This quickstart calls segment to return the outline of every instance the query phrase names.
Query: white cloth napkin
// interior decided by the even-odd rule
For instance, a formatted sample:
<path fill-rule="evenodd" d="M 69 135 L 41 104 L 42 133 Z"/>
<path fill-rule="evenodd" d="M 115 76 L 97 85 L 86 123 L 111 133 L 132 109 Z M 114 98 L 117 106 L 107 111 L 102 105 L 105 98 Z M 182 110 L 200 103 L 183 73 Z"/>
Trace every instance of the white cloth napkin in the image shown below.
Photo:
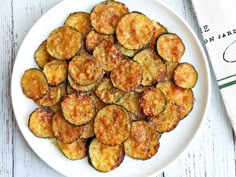
<path fill-rule="evenodd" d="M 192 0 L 193 5 L 201 30 L 202 34 L 210 59 L 213 69 L 215 73 L 216 77 L 228 115 L 231 121 L 234 130 L 236 133 L 236 0 Z"/>

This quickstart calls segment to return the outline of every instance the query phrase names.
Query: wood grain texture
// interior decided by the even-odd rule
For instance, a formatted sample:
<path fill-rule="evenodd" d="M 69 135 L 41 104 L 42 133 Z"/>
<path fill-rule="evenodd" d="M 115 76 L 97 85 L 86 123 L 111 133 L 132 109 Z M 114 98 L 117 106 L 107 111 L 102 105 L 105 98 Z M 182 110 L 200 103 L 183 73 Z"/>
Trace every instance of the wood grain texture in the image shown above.
<path fill-rule="evenodd" d="M 62 0 L 37 0 L 10 0 L 8 1 L 0 0 L 0 74 L 1 78 L 0 89 L 1 87 L 0 98 L 1 103 L 0 108 L 0 177 L 11 177 L 15 176 L 24 177 L 55 177 L 62 176 L 47 165 L 33 152 L 24 139 L 15 121 L 11 105 L 10 94 L 10 86 L 11 72 L 16 54 L 25 36 L 34 23 L 49 9 Z M 156 177 L 236 177 L 235 172 L 236 144 L 234 135 L 219 92 L 213 70 L 211 67 L 212 84 L 210 106 L 203 124 L 199 133 L 186 152 L 177 160 L 171 165 L 161 174 Z M 176 12 L 179 16 L 183 17 L 194 30 L 201 40 L 201 35 L 196 18 L 194 15 L 192 6 L 190 0 L 160 0 Z"/>

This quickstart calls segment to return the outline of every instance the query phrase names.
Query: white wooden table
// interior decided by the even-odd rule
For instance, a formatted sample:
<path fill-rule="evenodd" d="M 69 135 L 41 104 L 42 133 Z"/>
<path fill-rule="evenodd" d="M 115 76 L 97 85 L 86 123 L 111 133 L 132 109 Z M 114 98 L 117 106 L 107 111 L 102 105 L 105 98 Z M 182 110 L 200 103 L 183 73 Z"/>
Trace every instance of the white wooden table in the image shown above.
<path fill-rule="evenodd" d="M 23 39 L 32 25 L 39 19 L 41 15 L 56 4 L 62 0 L 0 0 L 0 77 L 1 81 L 0 86 L 0 139 L 0 177 L 11 177 L 15 176 L 24 177 L 57 177 L 61 175 L 45 164 L 31 149 L 26 142 L 19 129 L 16 123 L 12 109 L 10 94 L 10 82 L 12 69 L 16 54 L 21 44 Z M 211 69 L 212 83 L 210 106 L 205 120 L 199 134 L 185 153 L 162 173 L 157 177 L 235 177 L 236 166 L 235 159 L 235 137 L 228 119 L 212 70 Z M 201 39 L 200 31 L 196 19 L 194 15 L 192 6 L 190 0 L 161 0 L 174 10 L 187 21 Z"/>

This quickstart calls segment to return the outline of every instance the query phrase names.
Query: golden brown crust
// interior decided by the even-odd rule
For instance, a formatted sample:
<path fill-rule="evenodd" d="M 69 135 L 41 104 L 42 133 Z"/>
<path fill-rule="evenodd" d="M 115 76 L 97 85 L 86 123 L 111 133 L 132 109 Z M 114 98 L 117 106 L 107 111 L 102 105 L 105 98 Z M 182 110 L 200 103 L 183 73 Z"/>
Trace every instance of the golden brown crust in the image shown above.
<path fill-rule="evenodd" d="M 196 83 L 198 78 L 198 74 L 196 70 L 193 65 L 190 64 L 185 62 L 178 65 L 174 72 L 173 79 L 176 85 L 183 88 L 192 88 L 194 87 Z"/>
<path fill-rule="evenodd" d="M 97 45 L 101 42 L 105 40 L 107 40 L 111 42 L 112 43 L 114 43 L 115 39 L 113 35 L 108 35 L 99 33 L 94 30 L 91 30 L 87 36 L 86 37 L 86 43 L 85 41 L 86 48 L 91 54 L 92 52 Z"/>
<path fill-rule="evenodd" d="M 166 62 L 165 65 L 166 63 L 167 70 L 166 75 L 164 79 L 165 80 L 173 80 L 173 77 L 174 71 L 179 64 L 178 62 Z"/>
<path fill-rule="evenodd" d="M 93 9 L 91 13 L 91 23 L 95 30 L 101 33 L 106 34 L 114 34 L 117 24 L 122 16 L 128 13 L 129 11 L 127 7 L 123 3 L 115 1 L 105 1 L 96 5 Z"/>
<path fill-rule="evenodd" d="M 166 99 L 164 95 L 160 89 L 156 88 L 149 88 L 144 91 L 140 100 L 140 105 L 142 109 L 144 114 L 148 116 L 157 116 L 166 109 L 166 103 L 167 105 Z"/>
<path fill-rule="evenodd" d="M 54 137 L 54 135 L 52 131 L 52 118 L 54 114 L 51 110 L 46 108 L 41 107 L 34 110 L 29 117 L 28 125 L 32 133 L 36 136 L 42 138 L 49 138 Z"/>
<path fill-rule="evenodd" d="M 37 105 L 41 106 L 45 106 L 48 107 L 56 105 L 60 100 L 61 96 L 61 90 L 59 86 L 55 87 L 49 87 L 49 90 L 46 95 L 41 98 L 41 99 L 35 101 Z"/>
<path fill-rule="evenodd" d="M 65 26 L 69 26 L 73 27 L 78 30 L 78 31 L 82 33 L 83 36 L 85 36 L 91 31 L 91 27 L 90 14 L 86 12 L 73 12 L 75 13 L 71 13 L 67 18 L 64 24 Z"/>
<path fill-rule="evenodd" d="M 119 100 L 118 104 L 123 106 L 125 108 L 131 113 L 135 115 L 135 117 L 139 117 L 142 116 L 142 109 L 141 109 L 139 101 L 141 97 L 141 94 L 136 92 L 128 92 L 124 97 Z"/>
<path fill-rule="evenodd" d="M 46 40 L 42 42 L 37 49 L 34 54 L 34 58 L 36 62 L 39 67 L 39 68 L 43 69 L 45 64 L 49 62 L 54 59 L 52 56 L 50 56 L 46 49 L 46 45 L 47 41 Z"/>
<path fill-rule="evenodd" d="M 160 57 L 164 59 L 165 61 L 172 62 L 179 62 L 185 51 L 185 47 L 181 39 L 177 34 L 169 33 L 164 33 L 166 34 L 162 34 L 157 40 L 156 49 Z"/>
<path fill-rule="evenodd" d="M 81 125 L 85 124 L 89 122 L 94 118 L 95 110 L 95 106 L 93 102 L 88 96 L 82 94 L 76 93 L 75 94 L 69 95 L 61 102 L 62 111 L 64 116 L 67 121 L 75 125 Z"/>
<path fill-rule="evenodd" d="M 91 99 L 94 103 L 96 108 L 96 112 L 100 111 L 102 108 L 106 106 L 106 104 L 99 99 L 96 95 L 95 92 L 88 92 L 88 94 L 87 94 Z"/>
<path fill-rule="evenodd" d="M 102 109 L 98 112 L 95 118 L 94 127 L 94 131 L 96 136 L 98 140 L 105 144 L 110 145 L 119 145 L 125 141 L 129 136 L 130 130 L 130 122 L 129 115 L 125 109 L 120 106 L 116 105 L 108 105 Z"/>
<path fill-rule="evenodd" d="M 132 59 L 139 63 L 142 68 L 143 74 L 142 80 L 141 84 L 145 86 L 150 86 L 154 84 L 163 80 L 166 74 L 166 66 L 164 62 L 155 54 L 153 50 L 149 49 L 145 49 L 143 50 L 137 54 L 136 53 L 135 57 Z"/>
<path fill-rule="evenodd" d="M 191 89 L 184 89 L 177 86 L 171 81 L 164 81 L 157 84 L 157 88 L 159 88 L 164 94 L 167 100 L 168 101 L 178 106 L 180 111 L 180 118 L 182 119 L 190 113 L 193 107 L 194 101 L 194 97 L 193 93 Z"/>
<path fill-rule="evenodd" d="M 77 139 L 77 140 L 71 143 L 64 143 L 58 140 L 57 143 L 59 147 L 63 153 L 68 159 L 73 160 L 77 160 L 85 158 L 87 156 L 86 141 L 87 140 L 81 139 Z"/>
<path fill-rule="evenodd" d="M 110 77 L 112 82 L 114 86 L 115 87 L 127 92 L 134 90 L 136 87 L 140 85 L 142 78 L 142 71 L 141 66 L 137 63 L 131 60 L 123 60 L 121 64 L 115 69 L 112 71 Z"/>
<path fill-rule="evenodd" d="M 105 103 L 109 104 L 117 102 L 119 99 L 125 95 L 125 92 L 119 89 L 114 87 L 110 79 L 111 78 L 103 78 L 101 82 L 95 91 L 96 95 Z"/>
<path fill-rule="evenodd" d="M 168 102 L 166 108 L 162 113 L 155 117 L 151 117 L 149 118 L 149 122 L 155 127 L 158 132 L 168 132 L 172 130 L 176 127 L 180 120 L 180 115 L 178 106 Z"/>
<path fill-rule="evenodd" d="M 151 38 L 153 34 L 153 26 L 150 19 L 149 19 L 144 15 L 140 13 L 134 12 L 132 12 L 122 17 L 119 22 L 116 29 L 116 35 L 119 42 L 123 46 L 128 49 L 140 49 L 146 46 L 151 39 Z"/>
<path fill-rule="evenodd" d="M 56 138 L 63 142 L 64 143 L 71 143 L 78 139 L 80 136 L 83 130 L 83 127 L 81 126 L 75 126 L 66 121 L 62 113 L 63 112 L 56 112 L 52 119 L 52 130 Z"/>
<path fill-rule="evenodd" d="M 88 154 L 90 164 L 97 170 L 103 172 L 107 172 L 112 170 L 118 167 L 122 162 L 124 158 L 124 150 L 123 145 L 117 146 L 112 146 L 106 145 L 102 143 L 95 138 L 94 138 L 89 147 L 89 156 Z"/>
<path fill-rule="evenodd" d="M 61 84 L 66 81 L 67 75 L 67 70 L 68 66 L 66 61 L 54 60 L 51 61 L 45 65 L 43 71 L 45 74 L 49 85 L 54 86 L 60 85 Z"/>
<path fill-rule="evenodd" d="M 44 73 L 40 70 L 36 68 L 32 68 L 27 70 L 26 70 L 23 75 L 21 79 L 21 86 L 24 94 L 29 98 L 34 99 L 32 100 L 37 100 L 43 97 L 48 91 L 48 86 L 46 77 Z"/>
<path fill-rule="evenodd" d="M 70 76 L 73 80 L 76 83 L 82 86 L 86 86 L 94 83 L 102 76 L 103 72 L 103 71 L 98 61 L 96 61 L 93 57 L 93 56 L 82 54 L 81 55 L 75 56 L 70 62 L 68 68 L 68 72 Z"/>
<path fill-rule="evenodd" d="M 158 37 L 162 34 L 166 33 L 167 31 L 167 30 L 163 25 L 158 22 L 154 20 L 151 20 L 153 25 L 154 31 L 154 32 L 149 45 L 150 48 L 155 49 L 156 42 Z"/>
<path fill-rule="evenodd" d="M 93 121 L 91 121 L 85 125 L 83 127 L 83 131 L 80 138 L 87 139 L 93 137 L 95 135 L 94 130 L 94 119 L 91 120 Z"/>
<path fill-rule="evenodd" d="M 74 56 L 80 49 L 82 45 L 82 37 L 81 33 L 74 28 L 67 26 L 61 26 L 61 27 L 54 29 L 50 34 L 47 39 L 47 43 L 46 45 L 47 51 L 51 56 L 60 60 L 67 60 Z"/>
<path fill-rule="evenodd" d="M 133 158 L 138 159 L 145 160 L 149 159 L 154 156 L 157 152 L 159 147 L 159 136 L 154 127 L 151 126 L 151 125 L 144 121 L 136 121 L 132 123 L 131 133 L 129 138 L 126 142 L 125 140 L 124 146 L 126 155 L 127 155 Z"/>
<path fill-rule="evenodd" d="M 122 60 L 122 53 L 118 47 L 110 41 L 105 40 L 103 41 L 97 45 L 93 51 L 93 55 L 96 60 L 100 63 L 102 68 L 106 71 L 110 71 L 118 67 Z"/>

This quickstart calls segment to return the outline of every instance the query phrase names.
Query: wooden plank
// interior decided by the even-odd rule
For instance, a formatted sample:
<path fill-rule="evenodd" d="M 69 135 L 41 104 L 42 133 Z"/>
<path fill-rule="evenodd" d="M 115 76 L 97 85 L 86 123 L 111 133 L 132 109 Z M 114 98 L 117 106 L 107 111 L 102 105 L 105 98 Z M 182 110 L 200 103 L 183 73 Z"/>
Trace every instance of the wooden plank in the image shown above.
<path fill-rule="evenodd" d="M 1 124 L 0 133 L 0 172 L 0 176 L 8 177 L 12 176 L 12 168 L 14 167 L 13 156 L 13 142 L 12 135 L 13 115 L 11 107 L 10 96 L 10 81 L 9 76 L 11 75 L 13 50 L 12 49 L 14 44 L 12 38 L 12 7 L 11 1 L 2 1 L 0 4 L 0 23 L 1 27 L 0 38 L 0 67 L 1 75 L 0 73 L 1 82 L 0 86 L 1 90 L 0 95 L 0 103 L 1 101 L 0 110 L 0 126 Z"/>
<path fill-rule="evenodd" d="M 17 125 L 14 128 L 14 176 L 24 176 L 30 177 L 32 176 L 36 177 L 47 176 L 53 177 L 53 176 L 57 177 L 62 176 L 52 169 L 37 156 L 32 150 L 26 142 L 19 129 Z M 52 7 L 57 4 L 61 0 L 49 0 L 51 1 L 43 0 L 36 1 L 32 0 L 27 0 L 21 1 L 17 0 L 13 0 L 14 33 L 15 48 L 15 52 L 17 52 L 25 36 L 29 30 L 33 25 L 40 17 L 43 14 Z"/>

